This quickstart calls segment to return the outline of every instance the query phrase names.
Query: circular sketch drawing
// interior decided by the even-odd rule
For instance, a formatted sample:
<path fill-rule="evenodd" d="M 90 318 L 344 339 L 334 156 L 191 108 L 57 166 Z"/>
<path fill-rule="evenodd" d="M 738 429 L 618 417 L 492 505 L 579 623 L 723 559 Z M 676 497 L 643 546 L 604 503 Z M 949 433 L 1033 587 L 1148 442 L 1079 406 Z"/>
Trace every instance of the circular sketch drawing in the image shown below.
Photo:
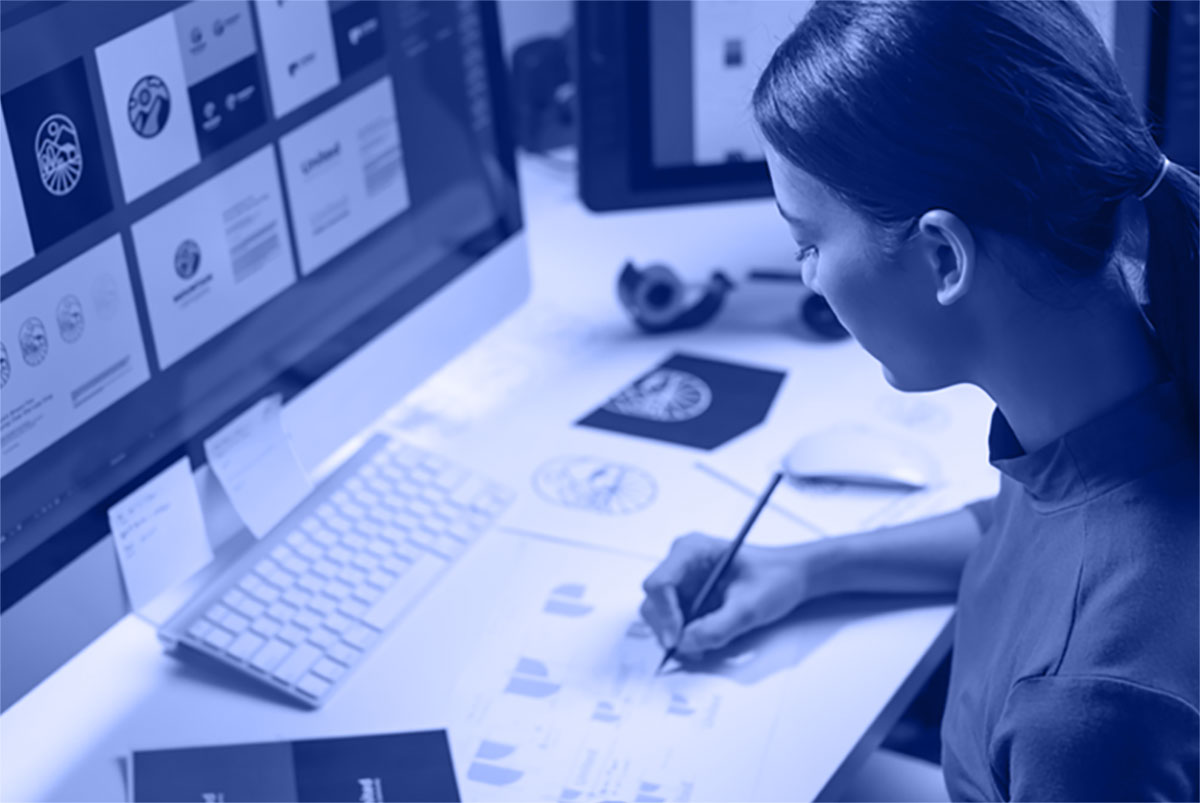
<path fill-rule="evenodd" d="M 193 239 L 186 239 L 177 246 L 174 258 L 174 267 L 177 274 L 181 279 L 187 280 L 194 276 L 198 270 L 201 258 L 200 246 Z"/>
<path fill-rule="evenodd" d="M 645 509 L 656 499 L 657 485 L 652 476 L 638 468 L 598 458 L 578 456 L 567 456 L 549 460 L 535 471 L 532 481 L 535 492 L 546 501 L 565 507 L 615 515 L 629 515 Z"/>
<path fill-rule="evenodd" d="M 62 298 L 57 306 L 56 317 L 61 337 L 68 343 L 74 343 L 82 336 L 85 326 L 83 306 L 79 299 L 73 295 L 67 295 Z"/>
<path fill-rule="evenodd" d="M 21 326 L 19 333 L 19 343 L 23 359 L 29 366 L 36 366 L 43 362 L 48 353 L 48 338 L 46 330 L 40 319 L 34 317 L 26 320 Z"/>
<path fill-rule="evenodd" d="M 36 158 L 42 183 L 46 190 L 57 196 L 66 195 L 76 187 L 81 177 L 83 166 L 82 153 L 75 125 L 69 117 L 57 113 L 49 116 L 40 124 L 35 136 Z"/>
<path fill-rule="evenodd" d="M 2 342 L 0 345 L 0 387 L 6 386 L 11 374 L 11 365 L 7 349 Z"/>
<path fill-rule="evenodd" d="M 696 418 L 704 413 L 712 404 L 712 391 L 704 380 L 688 372 L 664 368 L 656 371 L 630 385 L 607 403 L 604 409 L 627 416 L 667 422 L 681 422 Z"/>
<path fill-rule="evenodd" d="M 131 91 L 128 102 L 128 116 L 130 124 L 135 133 L 144 138 L 152 138 L 160 134 L 169 119 L 171 103 L 170 93 L 164 81 L 156 75 L 148 75 L 138 80 Z"/>

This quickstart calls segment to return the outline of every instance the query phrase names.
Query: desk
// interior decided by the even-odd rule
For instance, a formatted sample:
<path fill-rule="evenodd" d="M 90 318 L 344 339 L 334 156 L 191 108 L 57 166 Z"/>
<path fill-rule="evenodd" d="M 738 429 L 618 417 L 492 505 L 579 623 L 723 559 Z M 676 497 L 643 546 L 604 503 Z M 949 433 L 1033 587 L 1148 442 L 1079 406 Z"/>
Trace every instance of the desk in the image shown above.
<path fill-rule="evenodd" d="M 343 735 L 445 727 L 458 673 L 483 635 L 477 601 L 496 594 L 509 579 L 495 567 L 516 564 L 528 553 L 569 548 L 501 529 L 483 539 L 399 626 L 345 688 L 318 714 L 288 708 L 239 677 L 188 665 L 163 655 L 151 626 L 129 615 L 0 717 L 4 800 L 123 800 L 125 791 L 120 760 L 130 749 Z M 634 336 L 612 294 L 616 269 L 625 258 L 662 259 L 698 276 L 719 265 L 778 265 L 792 250 L 768 200 L 597 217 L 587 214 L 575 200 L 572 178 L 536 161 L 521 164 L 534 277 L 533 299 L 468 352 L 448 365 L 377 424 L 456 458 L 468 443 L 486 443 L 489 425 L 535 402 L 586 359 L 601 364 L 619 352 L 623 364 L 651 365 L 664 354 L 678 349 L 767 364 L 889 393 L 875 365 L 853 343 L 806 345 L 782 331 L 791 305 L 732 308 L 708 330 L 653 339 Z M 948 648 L 952 608 L 944 603 L 871 617 L 842 628 L 786 674 L 786 687 L 775 702 L 781 713 L 766 746 L 762 774 L 726 795 L 733 799 L 809 799 L 836 791 L 842 778 L 879 743 Z M 960 450 L 983 462 L 987 400 L 956 390 L 948 397 L 959 419 L 977 431 L 977 444 Z M 581 399 L 597 391 L 583 382 L 571 385 Z M 460 777 L 470 757 L 455 750 Z"/>

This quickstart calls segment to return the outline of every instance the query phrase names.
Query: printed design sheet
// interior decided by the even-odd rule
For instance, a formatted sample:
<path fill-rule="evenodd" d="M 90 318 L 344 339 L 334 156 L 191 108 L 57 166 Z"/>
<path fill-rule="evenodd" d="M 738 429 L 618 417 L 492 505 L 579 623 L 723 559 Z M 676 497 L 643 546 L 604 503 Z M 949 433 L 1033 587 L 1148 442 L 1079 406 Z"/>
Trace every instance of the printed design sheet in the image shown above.
<path fill-rule="evenodd" d="M 620 800 L 653 803 L 668 800 L 745 799 L 755 780 L 788 688 L 788 673 L 850 621 L 846 616 L 807 616 L 742 639 L 701 662 L 655 676 L 663 652 L 649 629 L 638 617 L 642 581 L 655 562 L 540 542 L 522 553 L 518 565 L 504 567 L 514 579 L 480 615 L 489 618 L 486 634 L 453 694 L 455 708 L 450 734 L 464 800 Z"/>
<path fill-rule="evenodd" d="M 5 475 L 148 380 L 149 370 L 120 237 L 114 236 L 3 301 L 0 309 L 0 383 L 3 412 L 0 427 L 0 454 Z"/>

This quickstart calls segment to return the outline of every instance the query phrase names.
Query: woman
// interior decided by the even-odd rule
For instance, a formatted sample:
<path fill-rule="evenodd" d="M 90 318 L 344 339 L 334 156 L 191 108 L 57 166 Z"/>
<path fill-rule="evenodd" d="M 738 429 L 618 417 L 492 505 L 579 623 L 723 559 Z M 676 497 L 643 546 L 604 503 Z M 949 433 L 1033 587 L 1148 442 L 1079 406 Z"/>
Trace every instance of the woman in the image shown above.
<path fill-rule="evenodd" d="M 1197 349 L 1197 175 L 1164 159 L 1132 103 L 1098 34 L 1073 2 L 818 3 L 777 51 L 754 91 L 753 107 L 765 144 L 776 201 L 798 245 L 803 274 L 901 391 L 925 391 L 969 381 L 997 402 L 990 435 L 991 461 L 1002 474 L 999 497 L 959 512 L 904 526 L 780 549 L 746 547 L 739 555 L 719 608 L 682 629 L 681 611 L 726 543 L 703 535 L 683 537 L 646 581 L 643 614 L 663 643 L 693 657 L 778 618 L 812 597 L 839 592 L 955 592 L 960 602 L 943 732 L 943 776 L 954 799 L 1197 799 L 1198 674 Z"/>

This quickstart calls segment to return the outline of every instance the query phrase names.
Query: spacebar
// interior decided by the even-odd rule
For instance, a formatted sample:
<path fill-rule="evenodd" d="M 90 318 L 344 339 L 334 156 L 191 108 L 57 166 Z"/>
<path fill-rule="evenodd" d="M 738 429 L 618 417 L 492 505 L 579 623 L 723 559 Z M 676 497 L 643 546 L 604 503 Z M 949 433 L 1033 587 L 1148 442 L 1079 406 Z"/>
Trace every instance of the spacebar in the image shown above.
<path fill-rule="evenodd" d="M 430 586 L 446 567 L 446 563 L 430 556 L 421 559 L 412 566 L 397 580 L 395 585 L 383 595 L 363 617 L 364 623 L 378 630 L 385 630 L 406 606 Z"/>

